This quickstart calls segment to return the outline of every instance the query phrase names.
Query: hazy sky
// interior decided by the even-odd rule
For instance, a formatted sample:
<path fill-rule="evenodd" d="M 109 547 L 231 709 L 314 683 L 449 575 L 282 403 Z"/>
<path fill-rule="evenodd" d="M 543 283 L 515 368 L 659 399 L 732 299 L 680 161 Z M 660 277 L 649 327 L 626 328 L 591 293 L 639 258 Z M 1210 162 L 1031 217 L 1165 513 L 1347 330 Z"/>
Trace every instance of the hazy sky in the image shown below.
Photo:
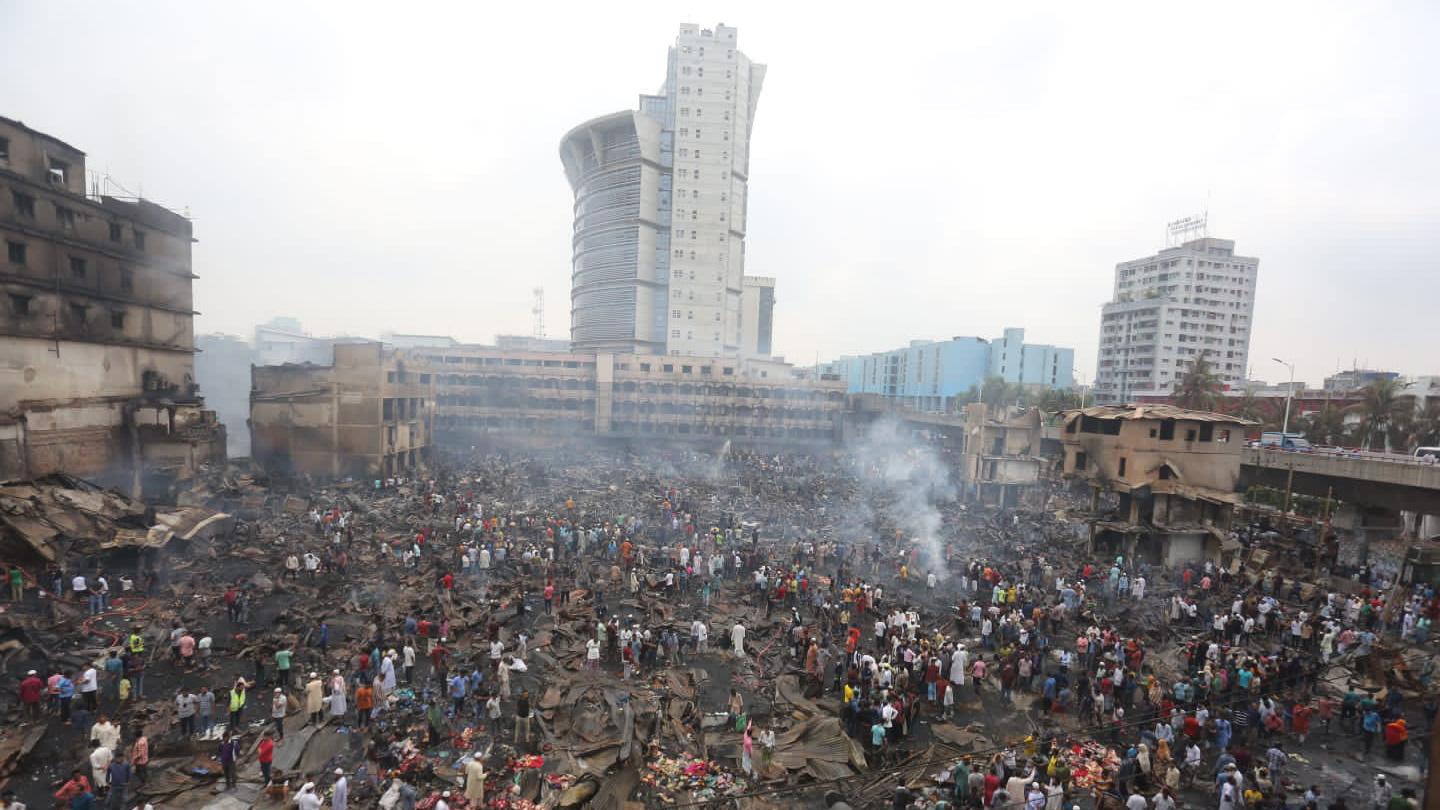
<path fill-rule="evenodd" d="M 1166 221 L 1209 210 L 1211 235 L 1235 239 L 1239 253 L 1261 257 L 1251 368 L 1259 379 L 1285 378 L 1272 356 L 1294 359 L 1308 382 L 1355 361 L 1412 373 L 1440 373 L 1440 47 L 1440 3 L 956 3 L 875 5 L 757 2 L 366 4 L 0 1 L 0 110 L 87 151 L 91 168 L 195 218 L 197 330 L 245 334 L 272 315 L 295 315 L 314 333 L 436 332 L 475 342 L 531 330 L 531 287 L 546 289 L 548 335 L 568 336 L 571 197 L 557 154 L 560 136 L 583 119 L 630 107 L 663 82 L 666 52 L 680 22 L 737 25 L 743 51 L 769 67 L 753 133 L 747 272 L 778 277 L 775 348 L 798 364 L 954 335 L 997 336 L 1005 326 L 1024 326 L 1031 341 L 1074 346 L 1079 370 L 1093 376 L 1100 306 L 1111 290 L 1114 263 L 1162 248 Z"/>

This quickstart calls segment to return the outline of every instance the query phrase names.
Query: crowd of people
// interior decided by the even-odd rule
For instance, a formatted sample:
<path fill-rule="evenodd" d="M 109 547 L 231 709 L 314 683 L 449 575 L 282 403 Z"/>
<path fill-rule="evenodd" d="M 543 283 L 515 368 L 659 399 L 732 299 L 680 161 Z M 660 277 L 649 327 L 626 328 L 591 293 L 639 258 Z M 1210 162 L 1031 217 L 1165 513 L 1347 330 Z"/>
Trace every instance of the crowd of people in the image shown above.
<path fill-rule="evenodd" d="M 389 790 L 408 808 L 434 787 L 436 806 L 483 806 L 497 744 L 522 756 L 550 743 L 534 697 L 561 675 L 538 664 L 531 644 L 539 633 L 565 624 L 583 630 L 582 671 L 628 682 L 692 661 L 782 661 L 865 748 L 875 769 L 900 762 L 942 724 L 987 723 L 1002 749 L 942 763 L 949 779 L 924 791 L 896 788 L 893 806 L 1058 809 L 1077 801 L 1169 810 L 1201 795 L 1221 807 L 1364 807 L 1395 780 L 1378 780 L 1370 796 L 1334 796 L 1300 780 L 1297 753 L 1313 739 L 1389 766 L 1423 766 L 1425 753 L 1409 743 L 1411 722 L 1428 731 L 1436 705 L 1412 699 L 1370 664 L 1385 644 L 1424 645 L 1440 602 L 1432 587 L 1365 581 L 1345 591 L 1311 587 L 1274 569 L 1251 571 L 1214 560 L 1169 567 L 1091 551 L 1052 515 L 946 506 L 949 538 L 939 559 L 899 529 L 894 503 L 863 520 L 835 516 L 839 504 L 866 499 L 863 460 L 733 453 L 720 475 L 734 490 L 722 498 L 706 459 L 681 458 L 700 472 L 654 471 L 619 486 L 536 498 L 532 464 L 496 454 L 421 480 L 390 479 L 312 496 L 309 513 L 274 536 L 269 592 L 250 573 L 203 578 L 214 610 L 199 626 L 135 624 L 99 660 L 78 671 L 29 672 L 17 685 L 22 724 L 57 723 L 87 744 L 86 761 L 52 792 L 59 804 L 127 809 L 150 777 L 151 744 L 141 715 L 147 669 L 174 683 L 173 726 L 158 743 L 204 739 L 230 789 L 253 761 L 262 789 L 277 781 L 276 751 L 305 726 L 350 728 L 362 747 L 349 770 L 284 776 L 299 807 L 341 809 Z M 721 707 L 741 754 L 734 766 L 753 780 L 773 775 L 778 723 L 737 687 Z M 455 796 L 410 776 L 405 763 L 460 739 L 467 762 Z M 62 594 L 99 616 L 114 615 L 109 578 L 96 570 L 57 576 Z M 421 581 L 342 623 L 355 579 Z M 301 590 L 326 606 L 287 617 L 284 631 L 264 631 L 270 598 Z M 419 710 L 427 735 L 417 742 L 404 720 Z M 1401 807 L 1407 787 L 1390 789 L 1379 806 Z M 457 620 L 459 605 L 481 606 L 484 620 Z"/>

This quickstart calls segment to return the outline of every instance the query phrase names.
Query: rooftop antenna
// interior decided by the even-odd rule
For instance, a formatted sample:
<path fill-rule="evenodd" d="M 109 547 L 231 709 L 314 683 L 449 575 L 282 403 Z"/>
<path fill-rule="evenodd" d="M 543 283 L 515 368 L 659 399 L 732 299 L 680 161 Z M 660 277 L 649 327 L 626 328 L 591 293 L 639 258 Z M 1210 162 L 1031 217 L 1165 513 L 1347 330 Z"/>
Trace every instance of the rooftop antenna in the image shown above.
<path fill-rule="evenodd" d="M 544 317 L 544 292 L 542 287 L 536 287 L 532 289 L 533 303 L 532 307 L 533 323 L 533 337 L 537 339 L 543 339 L 545 336 Z"/>

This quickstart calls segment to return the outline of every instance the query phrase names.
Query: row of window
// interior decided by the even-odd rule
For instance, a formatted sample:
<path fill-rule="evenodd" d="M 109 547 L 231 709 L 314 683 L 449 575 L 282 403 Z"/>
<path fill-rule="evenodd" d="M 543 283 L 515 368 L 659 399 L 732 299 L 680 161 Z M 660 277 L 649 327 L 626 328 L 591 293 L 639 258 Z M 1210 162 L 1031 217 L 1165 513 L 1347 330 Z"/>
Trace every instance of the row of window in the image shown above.
<path fill-rule="evenodd" d="M 37 200 L 33 195 L 17 190 L 12 190 L 12 198 L 17 215 L 23 219 L 35 220 Z M 56 203 L 54 207 L 57 227 L 63 231 L 74 232 L 77 218 L 77 211 Z M 123 241 L 123 226 L 120 222 L 112 221 L 108 223 L 110 241 L 118 244 Z M 146 232 L 132 227 L 132 243 L 135 250 L 144 251 L 146 244 Z"/>
<path fill-rule="evenodd" d="M 67 306 L 70 326 L 85 331 L 91 324 L 91 309 L 100 310 L 100 308 L 77 302 L 70 302 Z M 11 293 L 8 295 L 11 313 L 19 319 L 37 313 L 34 307 L 34 295 Z M 117 330 L 124 330 L 126 322 L 126 313 L 122 310 L 111 310 L 109 315 L 111 327 Z"/>

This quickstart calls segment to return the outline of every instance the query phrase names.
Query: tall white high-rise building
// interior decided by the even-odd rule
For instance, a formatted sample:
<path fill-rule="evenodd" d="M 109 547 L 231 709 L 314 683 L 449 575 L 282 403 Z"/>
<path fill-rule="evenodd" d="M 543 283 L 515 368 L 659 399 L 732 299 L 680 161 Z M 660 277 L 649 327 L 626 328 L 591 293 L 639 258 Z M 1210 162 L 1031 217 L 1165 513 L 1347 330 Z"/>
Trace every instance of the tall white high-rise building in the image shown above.
<path fill-rule="evenodd" d="M 765 71 L 737 49 L 737 30 L 723 25 L 708 30 L 686 23 L 671 50 L 665 83 L 658 95 L 641 95 L 639 109 L 606 115 L 581 124 L 563 138 L 560 153 L 574 196 L 571 338 L 575 350 L 722 356 L 739 354 L 741 343 L 741 309 L 749 156 L 752 122 Z"/>
<path fill-rule="evenodd" d="M 1124 403 L 1173 394 L 1176 384 L 1198 358 L 1205 356 L 1215 374 L 1227 386 L 1246 379 L 1258 258 L 1236 256 L 1232 240 L 1208 238 L 1193 239 L 1150 256 L 1117 264 L 1112 301 L 1103 305 L 1095 393 L 1096 403 Z"/>

